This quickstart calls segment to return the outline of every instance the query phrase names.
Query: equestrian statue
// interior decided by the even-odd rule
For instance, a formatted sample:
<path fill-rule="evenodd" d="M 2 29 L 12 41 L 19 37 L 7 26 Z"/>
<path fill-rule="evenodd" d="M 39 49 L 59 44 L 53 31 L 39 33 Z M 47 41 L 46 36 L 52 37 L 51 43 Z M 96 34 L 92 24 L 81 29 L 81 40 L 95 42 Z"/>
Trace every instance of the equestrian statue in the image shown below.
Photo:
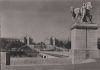
<path fill-rule="evenodd" d="M 78 22 L 82 23 L 83 22 L 92 23 L 92 15 L 90 13 L 91 8 L 92 10 L 92 6 L 91 2 L 86 2 L 85 4 L 84 2 L 81 8 L 76 8 L 72 7 L 70 8 L 71 10 L 72 15 L 72 19 Z"/>

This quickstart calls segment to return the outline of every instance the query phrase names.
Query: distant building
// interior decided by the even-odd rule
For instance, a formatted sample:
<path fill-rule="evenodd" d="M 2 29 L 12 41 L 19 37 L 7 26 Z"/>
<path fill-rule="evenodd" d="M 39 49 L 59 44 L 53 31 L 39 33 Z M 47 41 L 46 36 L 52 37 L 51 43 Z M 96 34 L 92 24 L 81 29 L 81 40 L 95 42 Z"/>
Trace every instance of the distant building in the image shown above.
<path fill-rule="evenodd" d="M 55 45 L 55 37 L 51 37 L 49 38 L 44 41 L 46 45 Z"/>
<path fill-rule="evenodd" d="M 33 39 L 31 37 L 25 36 L 24 39 L 24 43 L 28 45 L 33 45 L 34 43 Z"/>
<path fill-rule="evenodd" d="M 43 42 L 47 45 L 50 45 L 50 39 L 47 39 Z"/>

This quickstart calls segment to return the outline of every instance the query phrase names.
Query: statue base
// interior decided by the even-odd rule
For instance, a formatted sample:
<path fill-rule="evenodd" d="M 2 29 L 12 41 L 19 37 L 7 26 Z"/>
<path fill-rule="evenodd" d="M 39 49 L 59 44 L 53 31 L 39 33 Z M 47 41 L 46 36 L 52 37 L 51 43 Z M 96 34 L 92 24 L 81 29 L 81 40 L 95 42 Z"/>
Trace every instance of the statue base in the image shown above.
<path fill-rule="evenodd" d="M 99 55 L 99 51 L 97 47 L 97 31 L 98 27 L 97 24 L 88 24 L 82 23 L 84 24 L 74 24 L 71 29 L 71 44 L 72 48 L 71 46 L 72 54 L 72 64 L 78 64 L 87 59 L 91 59 L 89 58 L 93 59 L 91 58 L 95 59 L 93 58 L 99 58 L 100 56 Z"/>

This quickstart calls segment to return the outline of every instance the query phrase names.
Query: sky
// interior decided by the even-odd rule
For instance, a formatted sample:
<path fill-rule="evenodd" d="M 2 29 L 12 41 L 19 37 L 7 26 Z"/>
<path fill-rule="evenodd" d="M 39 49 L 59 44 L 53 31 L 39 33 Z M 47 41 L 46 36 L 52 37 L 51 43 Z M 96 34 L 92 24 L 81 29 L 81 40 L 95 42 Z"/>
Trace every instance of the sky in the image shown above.
<path fill-rule="evenodd" d="M 0 0 L 0 16 L 1 32 L 1 36 L 4 37 L 14 37 L 18 38 L 23 37 L 27 35 L 28 35 L 34 39 L 36 41 L 43 41 L 47 38 L 52 36 L 61 39 L 66 39 L 70 38 L 70 34 L 71 30 L 70 29 L 73 24 L 72 19 L 72 17 L 70 11 L 70 6 L 79 7 L 81 7 L 83 2 L 91 1 L 93 6 L 93 10 L 92 8 L 91 12 L 93 16 L 93 22 L 99 25 L 100 25 L 100 1 L 98 0 Z M 100 29 L 98 29 L 98 37 L 100 37 Z"/>

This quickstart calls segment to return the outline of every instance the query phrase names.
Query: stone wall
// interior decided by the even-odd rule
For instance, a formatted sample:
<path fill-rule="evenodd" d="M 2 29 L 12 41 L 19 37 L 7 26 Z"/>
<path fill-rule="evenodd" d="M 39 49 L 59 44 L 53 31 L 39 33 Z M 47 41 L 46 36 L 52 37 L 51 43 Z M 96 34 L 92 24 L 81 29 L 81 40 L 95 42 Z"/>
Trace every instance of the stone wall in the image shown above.
<path fill-rule="evenodd" d="M 58 65 L 65 64 L 72 64 L 71 61 L 71 59 L 67 58 L 36 58 L 29 57 L 25 58 L 11 58 L 11 65 L 38 65 L 36 64 L 42 65 L 46 64 L 47 65 L 54 64 L 52 65 L 56 64 Z"/>
<path fill-rule="evenodd" d="M 6 52 L 0 52 L 1 54 L 1 65 L 10 65 L 10 54 Z"/>

